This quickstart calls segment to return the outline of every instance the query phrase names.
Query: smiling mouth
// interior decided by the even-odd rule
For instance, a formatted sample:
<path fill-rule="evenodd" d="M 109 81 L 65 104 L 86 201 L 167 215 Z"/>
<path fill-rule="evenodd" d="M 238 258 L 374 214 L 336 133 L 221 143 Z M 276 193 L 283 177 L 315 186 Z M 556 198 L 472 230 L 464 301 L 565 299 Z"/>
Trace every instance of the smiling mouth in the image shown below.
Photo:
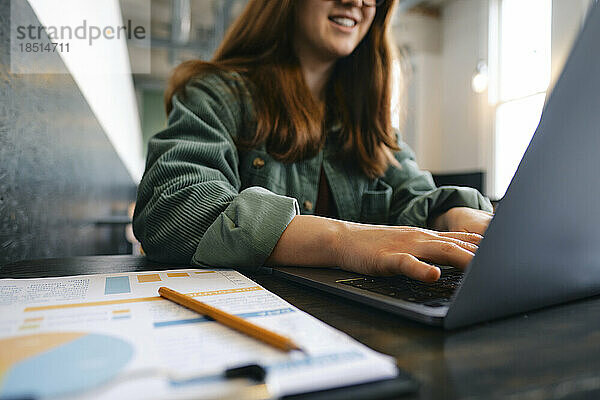
<path fill-rule="evenodd" d="M 333 22 L 338 25 L 345 27 L 353 27 L 358 24 L 357 23 L 356 21 L 350 18 L 344 17 L 329 17 L 329 20 Z"/>

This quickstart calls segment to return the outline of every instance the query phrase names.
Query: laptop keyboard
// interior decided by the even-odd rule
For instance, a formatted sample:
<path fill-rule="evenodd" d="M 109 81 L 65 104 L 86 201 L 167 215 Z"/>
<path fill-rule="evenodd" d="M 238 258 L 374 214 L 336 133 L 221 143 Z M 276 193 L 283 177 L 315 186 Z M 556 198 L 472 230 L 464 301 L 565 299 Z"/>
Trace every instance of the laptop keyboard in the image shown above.
<path fill-rule="evenodd" d="M 338 283 L 346 285 L 398 299 L 421 304 L 432 307 L 436 307 L 447 306 L 453 293 L 460 285 L 463 274 L 461 270 L 449 267 L 441 267 L 441 276 L 439 280 L 433 283 L 426 283 L 406 277 L 402 275 L 386 278 L 366 276 L 335 281 Z"/>

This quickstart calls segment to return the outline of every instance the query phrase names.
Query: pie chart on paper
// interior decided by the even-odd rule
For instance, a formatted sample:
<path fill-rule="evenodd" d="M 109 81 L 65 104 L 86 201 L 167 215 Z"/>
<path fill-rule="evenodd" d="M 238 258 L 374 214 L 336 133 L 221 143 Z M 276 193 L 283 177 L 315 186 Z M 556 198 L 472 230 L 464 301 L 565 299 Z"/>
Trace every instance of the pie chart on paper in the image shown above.
<path fill-rule="evenodd" d="M 45 333 L 0 339 L 0 399 L 29 398 L 49 397 L 73 394 L 89 389 L 110 381 L 117 376 L 133 357 L 134 349 L 128 342 L 117 337 L 101 334 L 70 332 L 72 333 Z"/>

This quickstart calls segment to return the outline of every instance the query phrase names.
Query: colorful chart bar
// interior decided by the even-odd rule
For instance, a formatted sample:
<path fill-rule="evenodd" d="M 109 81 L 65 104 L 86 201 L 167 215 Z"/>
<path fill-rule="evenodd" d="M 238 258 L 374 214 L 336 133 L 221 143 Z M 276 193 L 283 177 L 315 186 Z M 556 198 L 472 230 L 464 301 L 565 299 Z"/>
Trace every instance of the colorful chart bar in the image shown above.
<path fill-rule="evenodd" d="M 134 303 L 152 301 L 163 300 L 163 298 L 159 296 L 154 296 L 152 297 L 147 297 L 127 299 L 122 299 L 99 301 L 80 303 L 64 304 L 40 306 L 28 307 L 24 309 L 25 312 L 42 311 L 59 309 L 87 307 Z M 201 292 L 186 293 L 187 296 L 196 297 L 235 293 L 262 290 L 261 286 L 255 286 L 253 287 L 213 291 Z"/>
<path fill-rule="evenodd" d="M 105 281 L 105 295 L 116 294 L 130 293 L 131 291 L 130 284 L 128 276 L 119 276 L 117 277 L 107 277 Z"/>
<path fill-rule="evenodd" d="M 101 301 L 82 303 L 62 304 L 54 305 L 40 306 L 28 307 L 24 309 L 25 312 L 42 311 L 59 309 L 74 308 L 86 307 L 101 306 L 119 304 L 123 304 L 143 302 L 151 301 L 164 300 L 159 296 L 154 296 L 152 297 L 148 297 L 128 299 L 124 299 Z"/>
<path fill-rule="evenodd" d="M 262 290 L 262 288 L 258 286 L 257 286 L 252 287 L 235 289 L 229 289 L 212 291 L 200 292 L 188 293 L 187 295 L 191 296 L 192 297 L 197 297 L 217 295 L 224 294 L 237 293 L 253 291 Z"/>
<path fill-rule="evenodd" d="M 160 275 L 158 274 L 147 274 L 145 275 L 137 275 L 137 279 L 139 283 L 143 283 L 156 282 L 161 281 Z"/>
<path fill-rule="evenodd" d="M 113 320 L 120 319 L 130 319 L 131 317 L 130 309 L 119 309 L 111 311 L 113 315 L 112 318 Z"/>
<path fill-rule="evenodd" d="M 199 317 L 195 318 L 178 320 L 166 321 L 156 322 L 153 324 L 155 328 L 165 327 L 169 326 L 184 325 L 202 322 L 206 322 L 213 319 L 210 319 L 206 317 Z"/>
<path fill-rule="evenodd" d="M 19 327 L 20 332 L 21 331 L 26 330 L 36 329 L 40 327 L 40 325 L 39 324 L 36 324 L 32 325 L 24 325 Z"/>
<path fill-rule="evenodd" d="M 190 324 L 203 322 L 214 321 L 209 317 L 204 316 L 195 318 L 176 320 L 156 322 L 153 324 L 155 328 Z M 247 313 L 235 314 L 237 316 L 241 318 L 262 317 L 284 314 L 294 312 L 295 310 L 291 308 L 283 308 L 281 309 L 261 311 Z"/>
<path fill-rule="evenodd" d="M 285 314 L 289 313 L 294 312 L 294 309 L 290 308 L 281 308 L 283 309 L 278 309 L 262 311 L 253 312 L 238 314 L 236 315 L 242 318 L 263 317 L 277 315 Z"/>
<path fill-rule="evenodd" d="M 188 277 L 190 276 L 186 273 L 180 272 L 176 273 L 167 273 L 167 277 L 171 278 L 178 277 Z"/>

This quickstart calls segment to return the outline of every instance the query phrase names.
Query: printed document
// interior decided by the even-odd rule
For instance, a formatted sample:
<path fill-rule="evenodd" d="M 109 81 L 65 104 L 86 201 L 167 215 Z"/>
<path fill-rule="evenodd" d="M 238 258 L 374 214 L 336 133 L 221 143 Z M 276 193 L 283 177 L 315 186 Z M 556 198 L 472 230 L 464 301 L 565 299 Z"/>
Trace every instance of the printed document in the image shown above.
<path fill-rule="evenodd" d="M 268 371 L 264 388 L 275 397 L 396 377 L 396 366 L 392 358 L 376 352 L 291 305 L 235 270 L 225 269 L 179 269 L 164 271 L 105 274 L 35 279 L 0 279 L 0 399 L 29 398 L 123 399 L 202 398 L 242 397 L 250 382 L 228 381 L 222 376 L 225 369 L 257 363 Z M 158 296 L 158 289 L 165 286 L 288 337 L 306 350 L 306 354 L 298 351 L 286 353 Z"/>

